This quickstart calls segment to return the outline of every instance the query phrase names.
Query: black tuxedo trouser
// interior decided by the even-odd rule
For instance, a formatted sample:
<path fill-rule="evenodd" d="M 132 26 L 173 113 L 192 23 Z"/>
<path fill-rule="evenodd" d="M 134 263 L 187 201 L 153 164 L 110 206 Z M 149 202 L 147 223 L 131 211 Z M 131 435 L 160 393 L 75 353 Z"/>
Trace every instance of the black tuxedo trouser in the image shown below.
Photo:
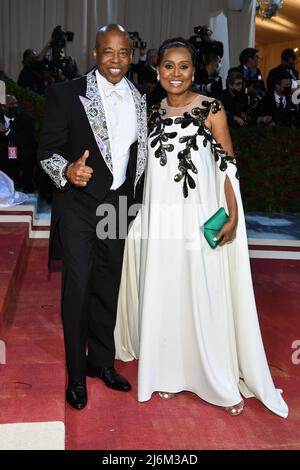
<path fill-rule="evenodd" d="M 67 367 L 70 381 L 84 381 L 86 373 L 86 346 L 88 350 L 88 361 L 97 366 L 112 366 L 114 362 L 115 351 L 114 336 L 118 298 L 125 240 L 121 238 L 103 240 L 98 238 L 96 232 L 96 226 L 103 217 L 96 216 L 96 210 L 100 203 L 84 192 L 80 192 L 75 198 L 70 207 L 64 211 L 59 221 L 59 231 L 63 249 L 62 304 L 62 315 Z M 128 194 L 127 183 L 114 191 L 109 191 L 106 198 L 100 204 L 112 204 L 115 208 L 117 216 L 117 237 L 119 230 L 118 214 L 119 202 L 119 197 Z"/>

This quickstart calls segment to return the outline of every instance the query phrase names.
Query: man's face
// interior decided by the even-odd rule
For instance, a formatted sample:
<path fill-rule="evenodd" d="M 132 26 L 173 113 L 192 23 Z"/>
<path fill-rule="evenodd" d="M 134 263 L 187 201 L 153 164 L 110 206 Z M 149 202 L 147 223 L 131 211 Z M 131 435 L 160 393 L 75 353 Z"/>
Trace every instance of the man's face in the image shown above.
<path fill-rule="evenodd" d="M 99 35 L 97 45 L 93 50 L 93 54 L 96 61 L 98 69 L 103 76 L 110 82 L 114 84 L 118 83 L 126 74 L 132 59 L 132 52 L 131 43 L 124 33 L 117 31 L 108 31 Z"/>
<path fill-rule="evenodd" d="M 297 57 L 291 57 L 286 61 L 286 65 L 291 68 L 295 68 L 298 62 Z"/>
<path fill-rule="evenodd" d="M 32 50 L 30 54 L 28 54 L 25 60 L 25 62 L 28 66 L 29 65 L 37 61 L 38 60 L 38 56 L 35 50 Z"/>
<path fill-rule="evenodd" d="M 18 109 L 18 103 L 17 99 L 13 96 L 7 96 L 6 98 L 6 102 L 5 106 L 3 103 L 2 108 L 3 112 L 7 117 L 12 118 L 10 117 L 15 117 L 15 115 Z"/>
<path fill-rule="evenodd" d="M 247 66 L 251 68 L 256 68 L 258 67 L 259 59 L 259 55 L 256 53 L 253 57 L 249 58 Z"/>
<path fill-rule="evenodd" d="M 276 87 L 275 85 L 276 91 L 278 91 L 285 95 L 289 96 L 291 92 L 291 87 L 292 83 L 291 79 L 287 79 L 282 79 L 280 83 Z"/>
<path fill-rule="evenodd" d="M 243 87 L 243 80 L 241 79 L 237 79 L 231 84 L 229 84 L 229 89 L 234 93 L 232 94 L 236 94 L 240 93 Z"/>

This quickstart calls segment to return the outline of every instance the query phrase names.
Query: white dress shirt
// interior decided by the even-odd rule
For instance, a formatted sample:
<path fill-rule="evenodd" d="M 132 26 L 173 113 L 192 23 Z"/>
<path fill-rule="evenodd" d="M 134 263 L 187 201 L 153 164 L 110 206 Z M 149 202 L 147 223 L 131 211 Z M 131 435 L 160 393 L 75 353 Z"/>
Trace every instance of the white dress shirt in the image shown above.
<path fill-rule="evenodd" d="M 286 105 L 286 103 L 287 101 L 285 96 L 281 96 L 279 95 L 275 92 L 274 91 L 274 95 L 277 106 L 279 107 L 280 105 L 281 97 L 282 99 L 282 105 L 284 109 Z"/>
<path fill-rule="evenodd" d="M 11 131 L 10 126 L 12 122 L 13 122 L 15 118 L 8 118 L 5 114 L 4 117 L 4 125 L 6 129 L 5 133 L 6 137 L 10 132 Z"/>
<path fill-rule="evenodd" d="M 129 157 L 130 147 L 137 139 L 137 117 L 134 102 L 130 88 L 124 77 L 118 84 L 114 85 L 109 82 L 96 69 L 96 77 L 98 87 L 103 104 L 105 112 L 111 149 L 113 172 L 113 183 L 110 189 L 115 190 L 123 184 L 126 178 L 126 173 Z"/>

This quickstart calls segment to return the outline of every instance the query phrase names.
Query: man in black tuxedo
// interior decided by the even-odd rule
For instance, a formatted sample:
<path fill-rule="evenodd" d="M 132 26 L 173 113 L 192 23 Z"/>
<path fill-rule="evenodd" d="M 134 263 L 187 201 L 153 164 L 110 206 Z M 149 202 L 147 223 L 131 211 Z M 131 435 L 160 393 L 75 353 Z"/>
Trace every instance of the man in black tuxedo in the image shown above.
<path fill-rule="evenodd" d="M 261 106 L 260 116 L 257 122 L 264 124 L 274 126 L 274 125 L 281 126 L 291 126 L 297 124 L 297 106 L 291 101 L 291 92 L 292 88 L 291 86 L 292 80 L 288 72 L 283 72 L 276 76 L 274 83 L 275 89 L 264 97 Z"/>
<path fill-rule="evenodd" d="M 297 88 L 297 82 L 299 79 L 299 74 L 296 68 L 295 68 L 298 61 L 296 52 L 292 48 L 287 48 L 282 51 L 281 58 L 281 64 L 274 68 L 270 70 L 267 79 L 268 92 L 271 93 L 274 91 L 275 85 L 275 81 L 277 76 L 283 73 L 289 73 L 292 80 L 292 88 Z"/>
<path fill-rule="evenodd" d="M 143 174 L 146 158 L 146 103 L 132 83 L 125 78 L 132 58 L 132 44 L 128 34 L 120 25 L 109 25 L 99 29 L 93 54 L 98 66 L 85 76 L 66 83 L 53 85 L 50 89 L 47 104 L 45 121 L 39 148 L 39 159 L 42 167 L 50 176 L 56 185 L 53 202 L 50 244 L 50 259 L 58 259 L 62 254 L 63 266 L 62 295 L 62 312 L 67 366 L 69 377 L 66 398 L 69 404 L 77 409 L 83 409 L 87 402 L 86 375 L 99 378 L 109 387 L 121 391 L 130 391 L 130 384 L 114 368 L 114 332 L 124 244 L 124 217 L 127 222 L 127 212 L 121 209 L 125 197 L 130 204 L 141 199 Z M 118 219 L 108 222 L 108 232 L 103 231 L 107 221 L 104 216 L 112 208 Z"/>
<path fill-rule="evenodd" d="M 24 192 L 33 192 L 33 170 L 36 158 L 36 143 L 34 135 L 34 124 L 32 118 L 20 110 L 16 97 L 12 95 L 6 95 L 6 104 L 2 104 L 2 112 L 0 115 L 0 170 L 4 171 L 14 182 L 17 186 L 21 187 Z"/>

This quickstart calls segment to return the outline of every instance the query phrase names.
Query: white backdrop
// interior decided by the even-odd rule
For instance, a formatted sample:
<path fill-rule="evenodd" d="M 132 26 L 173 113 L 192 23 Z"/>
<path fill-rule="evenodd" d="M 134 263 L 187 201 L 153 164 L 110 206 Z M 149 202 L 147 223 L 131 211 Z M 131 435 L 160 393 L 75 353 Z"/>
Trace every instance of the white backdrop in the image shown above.
<path fill-rule="evenodd" d="M 244 4 L 242 11 L 233 11 L 228 7 L 233 3 L 228 0 L 76 0 L 0 0 L 0 69 L 5 71 L 11 77 L 16 80 L 22 67 L 22 52 L 28 48 L 34 48 L 39 52 L 50 38 L 53 28 L 57 25 L 61 25 L 64 30 L 74 31 L 74 41 L 67 44 L 67 54 L 72 56 L 76 59 L 81 73 L 85 73 L 92 65 L 91 51 L 94 45 L 96 31 L 104 24 L 116 22 L 123 25 L 128 31 L 138 31 L 143 40 L 147 41 L 149 47 L 158 47 L 164 39 L 175 36 L 190 37 L 193 33 L 193 27 L 202 24 L 208 24 L 213 28 L 215 38 L 224 42 L 225 49 L 224 70 L 228 65 L 238 65 L 238 56 L 242 48 L 254 45 L 254 22 L 255 0 L 246 0 L 239 2 Z"/>

